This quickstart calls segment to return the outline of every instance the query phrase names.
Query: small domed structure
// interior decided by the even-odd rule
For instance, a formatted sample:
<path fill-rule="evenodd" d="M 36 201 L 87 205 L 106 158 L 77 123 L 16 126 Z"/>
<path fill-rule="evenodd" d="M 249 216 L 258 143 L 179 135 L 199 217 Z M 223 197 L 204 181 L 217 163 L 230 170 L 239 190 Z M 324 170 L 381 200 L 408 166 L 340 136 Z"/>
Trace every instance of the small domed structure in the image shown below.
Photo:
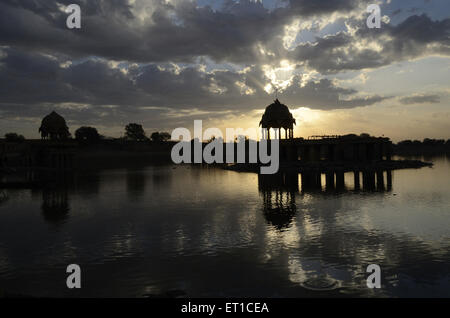
<path fill-rule="evenodd" d="M 280 103 L 280 102 L 277 98 L 273 103 L 266 107 L 265 111 L 259 124 L 262 128 L 266 128 L 268 131 L 268 137 L 270 140 L 270 135 L 269 130 L 272 128 L 281 130 L 281 128 L 285 129 L 285 138 L 293 138 L 293 125 L 295 125 L 296 121 L 286 105 Z"/>
<path fill-rule="evenodd" d="M 70 135 L 65 119 L 54 111 L 43 118 L 39 131 L 41 134 L 42 139 L 48 139 L 56 140 L 67 139 Z"/>

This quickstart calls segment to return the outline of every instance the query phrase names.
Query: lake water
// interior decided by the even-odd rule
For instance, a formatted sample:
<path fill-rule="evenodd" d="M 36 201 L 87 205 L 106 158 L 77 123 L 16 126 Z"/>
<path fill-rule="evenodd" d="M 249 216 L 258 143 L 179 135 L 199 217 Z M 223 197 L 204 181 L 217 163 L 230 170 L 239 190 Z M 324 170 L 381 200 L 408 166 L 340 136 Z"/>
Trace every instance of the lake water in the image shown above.
<path fill-rule="evenodd" d="M 358 296 L 369 297 L 450 296 L 450 158 L 424 158 L 434 162 L 434 168 L 398 170 L 392 172 L 392 180 L 385 174 L 383 187 L 354 190 L 353 175 L 346 173 L 344 187 L 329 189 L 323 185 L 308 187 L 301 176 L 289 177 L 289 184 L 278 184 L 254 174 L 188 166 L 155 166 L 79 173 L 69 177 L 65 184 L 42 190 L 4 190 L 1 195 L 0 212 L 0 290 L 15 294 L 57 297 L 83 296 L 140 297 L 147 295 L 183 294 L 187 296 L 326 297 Z M 73 263 L 81 265 L 82 289 L 69 291 L 66 286 L 66 266 Z M 368 264 L 378 264 L 381 268 L 381 289 L 369 289 L 366 285 Z"/>

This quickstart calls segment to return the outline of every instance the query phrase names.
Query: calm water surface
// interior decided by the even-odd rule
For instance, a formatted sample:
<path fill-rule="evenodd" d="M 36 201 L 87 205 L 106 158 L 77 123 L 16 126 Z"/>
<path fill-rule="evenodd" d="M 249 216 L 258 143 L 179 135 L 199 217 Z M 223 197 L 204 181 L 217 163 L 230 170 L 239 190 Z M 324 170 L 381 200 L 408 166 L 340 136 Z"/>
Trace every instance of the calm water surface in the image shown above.
<path fill-rule="evenodd" d="M 265 296 L 269 297 L 348 296 L 380 297 L 433 296 L 450 297 L 450 159 L 441 157 L 425 159 L 435 162 L 434 168 L 399 170 L 392 172 L 392 186 L 385 172 L 383 186 L 359 190 L 354 191 L 353 175 L 345 174 L 345 186 L 338 189 L 329 189 L 324 185 L 307 186 L 301 175 L 287 178 L 289 182 L 280 183 L 251 173 L 240 173 L 213 168 L 197 168 L 186 166 L 163 166 L 78 173 L 62 185 L 42 190 L 5 190 L 0 195 L 0 289 L 12 293 L 37 296 L 119 296 L 136 297 L 165 294 L 178 290 L 189 296 Z M 66 266 L 72 263 L 80 264 L 82 271 L 82 289 L 74 291 L 66 288 Z M 366 287 L 366 267 L 374 262 L 382 268 L 382 288 L 374 291 Z"/>

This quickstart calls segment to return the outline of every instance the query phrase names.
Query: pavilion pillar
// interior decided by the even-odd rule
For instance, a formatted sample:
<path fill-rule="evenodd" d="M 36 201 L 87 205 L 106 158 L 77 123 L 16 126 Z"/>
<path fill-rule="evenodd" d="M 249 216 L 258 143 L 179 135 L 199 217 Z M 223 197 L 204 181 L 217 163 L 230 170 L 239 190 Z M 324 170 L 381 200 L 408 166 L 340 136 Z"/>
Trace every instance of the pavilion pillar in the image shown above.
<path fill-rule="evenodd" d="M 339 189 L 343 189 L 345 186 L 344 175 L 344 171 L 342 170 L 337 170 L 336 173 L 336 188 Z"/>
<path fill-rule="evenodd" d="M 363 182 L 364 190 L 371 190 L 375 189 L 375 175 L 374 171 L 368 170 L 367 170 L 363 172 Z"/>
<path fill-rule="evenodd" d="M 387 179 L 386 177 L 387 185 L 387 190 L 390 191 L 392 190 L 392 172 L 391 170 L 387 170 L 386 173 Z"/>
<path fill-rule="evenodd" d="M 358 170 L 356 170 L 352 173 L 354 173 L 354 188 L 355 190 L 359 190 L 360 188 L 360 174 Z"/>
<path fill-rule="evenodd" d="M 381 170 L 377 171 L 376 172 L 376 183 L 377 190 L 382 191 L 385 189 L 384 182 L 384 178 L 383 171 Z"/>
<path fill-rule="evenodd" d="M 334 172 L 326 172 L 326 190 L 330 190 L 334 189 Z"/>

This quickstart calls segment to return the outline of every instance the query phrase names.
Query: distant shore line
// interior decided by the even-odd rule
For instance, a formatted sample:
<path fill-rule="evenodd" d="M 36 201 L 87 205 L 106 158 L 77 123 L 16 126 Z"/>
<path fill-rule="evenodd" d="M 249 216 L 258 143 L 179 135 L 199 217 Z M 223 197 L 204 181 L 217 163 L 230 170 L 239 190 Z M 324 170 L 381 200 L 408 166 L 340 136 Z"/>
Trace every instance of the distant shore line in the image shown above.
<path fill-rule="evenodd" d="M 362 163 L 349 163 L 341 162 L 343 163 L 333 162 L 313 162 L 303 163 L 299 162 L 295 163 L 284 163 L 280 164 L 279 172 L 317 172 L 324 173 L 334 171 L 351 172 L 349 171 L 382 170 L 415 169 L 426 167 L 432 167 L 434 163 L 417 160 L 406 160 L 395 160 L 374 162 Z M 240 172 L 258 172 L 260 165 L 258 164 L 250 164 L 235 164 L 224 166 L 224 169 Z"/>
<path fill-rule="evenodd" d="M 171 155 L 171 148 L 177 143 L 173 141 L 149 141 L 143 142 L 135 141 L 113 140 L 101 140 L 95 143 L 83 143 L 72 139 L 63 143 L 73 147 L 76 157 L 74 169 L 95 169 L 141 167 L 146 165 L 159 164 L 172 164 Z M 430 163 L 413 160 L 390 160 L 392 161 L 379 162 L 374 164 L 370 162 L 347 162 L 343 163 L 335 162 L 331 164 L 325 161 L 311 162 L 281 163 L 280 170 L 311 170 L 342 169 L 346 171 L 357 169 L 395 169 L 418 168 L 431 165 Z M 426 156 L 450 155 L 450 147 L 441 143 L 424 145 L 415 147 L 418 144 L 413 142 L 404 144 L 393 144 L 393 155 L 402 156 L 425 156 L 425 161 L 427 160 Z M 251 171 L 259 168 L 259 165 L 253 164 L 236 164 L 232 165 L 220 164 L 216 164 L 217 166 L 221 165 L 226 169 L 237 171 Z M 36 146 L 44 144 L 52 144 L 52 141 L 30 140 L 25 140 L 20 143 Z M 13 163 L 14 157 L 11 157 L 8 165 L 4 166 L 0 165 L 0 170 L 8 168 L 16 168 Z M 18 147 L 17 158 L 20 159 L 20 147 Z M 0 143 L 5 141 L 0 139 Z"/>

